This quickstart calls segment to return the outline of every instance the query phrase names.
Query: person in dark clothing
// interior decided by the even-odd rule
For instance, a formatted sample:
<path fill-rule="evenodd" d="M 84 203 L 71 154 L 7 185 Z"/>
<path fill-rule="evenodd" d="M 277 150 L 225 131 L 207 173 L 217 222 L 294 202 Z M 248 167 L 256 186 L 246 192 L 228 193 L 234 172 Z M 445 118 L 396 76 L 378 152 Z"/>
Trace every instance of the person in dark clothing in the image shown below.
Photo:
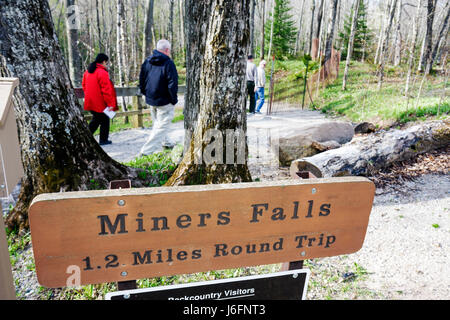
<path fill-rule="evenodd" d="M 141 68 L 139 85 L 141 93 L 146 96 L 146 102 L 150 107 L 153 126 L 150 137 L 141 149 L 139 156 L 149 155 L 162 150 L 164 146 L 173 146 L 168 136 L 168 129 L 174 115 L 174 108 L 178 101 L 177 92 L 178 94 L 178 74 L 174 63 L 171 58 L 171 45 L 167 40 L 163 39 L 157 42 L 157 49 L 153 51 L 153 54 L 145 60 Z"/>
<path fill-rule="evenodd" d="M 254 56 L 250 55 L 248 57 L 246 73 L 247 85 L 247 93 L 250 97 L 249 113 L 254 115 L 255 111 L 256 103 L 255 94 L 256 90 L 255 89 L 255 83 L 257 76 L 257 68 L 255 64 L 253 62 L 253 57 Z"/>

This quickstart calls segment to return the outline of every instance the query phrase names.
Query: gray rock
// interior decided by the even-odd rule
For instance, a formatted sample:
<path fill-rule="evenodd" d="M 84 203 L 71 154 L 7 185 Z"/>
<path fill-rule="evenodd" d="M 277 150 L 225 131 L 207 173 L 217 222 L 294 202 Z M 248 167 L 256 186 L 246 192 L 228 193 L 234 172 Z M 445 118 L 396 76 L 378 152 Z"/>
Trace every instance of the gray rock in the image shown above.
<path fill-rule="evenodd" d="M 330 121 L 325 121 L 312 124 L 302 124 L 295 128 L 280 132 L 279 143 L 279 157 L 280 165 L 285 166 L 289 166 L 292 161 L 304 157 L 309 157 L 324 151 L 336 148 L 343 144 L 350 142 L 353 138 L 354 134 L 354 130 L 351 124 L 346 122 Z"/>

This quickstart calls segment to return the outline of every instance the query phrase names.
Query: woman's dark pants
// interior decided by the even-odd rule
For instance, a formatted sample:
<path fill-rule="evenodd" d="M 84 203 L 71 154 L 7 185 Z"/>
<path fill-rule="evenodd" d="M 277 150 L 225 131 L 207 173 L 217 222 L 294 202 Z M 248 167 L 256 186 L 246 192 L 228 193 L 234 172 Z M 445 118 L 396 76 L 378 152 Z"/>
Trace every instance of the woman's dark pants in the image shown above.
<path fill-rule="evenodd" d="M 92 113 L 93 117 L 89 124 L 89 128 L 92 134 L 97 130 L 100 125 L 100 141 L 98 142 L 102 143 L 108 141 L 110 126 L 110 118 L 104 113 L 99 113 L 92 111 L 91 110 L 91 115 Z"/>

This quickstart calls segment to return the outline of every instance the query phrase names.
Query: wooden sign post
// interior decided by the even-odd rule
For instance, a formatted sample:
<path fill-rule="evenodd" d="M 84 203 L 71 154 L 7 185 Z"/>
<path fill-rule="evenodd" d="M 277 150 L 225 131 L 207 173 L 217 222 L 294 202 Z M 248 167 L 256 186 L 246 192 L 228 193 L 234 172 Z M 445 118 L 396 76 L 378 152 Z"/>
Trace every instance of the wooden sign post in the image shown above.
<path fill-rule="evenodd" d="M 375 191 L 374 184 L 367 179 L 356 177 L 300 180 L 235 184 L 112 190 L 47 194 L 40 195 L 33 200 L 29 210 L 29 215 L 37 275 L 40 284 L 47 287 L 67 286 L 68 270 L 79 270 L 80 284 L 126 281 L 146 278 L 276 263 L 353 253 L 362 247 L 368 223 Z"/>
<path fill-rule="evenodd" d="M 15 114 L 12 105 L 12 98 L 14 90 L 19 83 L 19 79 L 15 78 L 0 78 L 0 198 L 7 198 L 14 187 L 18 182 L 23 173 L 22 163 L 20 157 L 20 153 Z M 0 220 L 0 300 L 10 300 L 15 299 L 15 288 L 11 268 L 8 247 L 3 218 L 1 215 Z"/>

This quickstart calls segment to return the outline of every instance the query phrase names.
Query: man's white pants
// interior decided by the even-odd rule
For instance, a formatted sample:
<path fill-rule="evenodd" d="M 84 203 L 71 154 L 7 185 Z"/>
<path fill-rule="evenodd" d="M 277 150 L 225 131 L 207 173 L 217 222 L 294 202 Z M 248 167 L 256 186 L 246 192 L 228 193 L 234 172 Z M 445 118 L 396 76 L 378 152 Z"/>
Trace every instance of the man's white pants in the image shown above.
<path fill-rule="evenodd" d="M 141 149 L 140 155 L 149 155 L 163 150 L 163 143 L 170 143 L 168 138 L 168 134 L 170 127 L 171 122 L 174 117 L 174 105 L 168 104 L 169 105 L 154 107 L 155 106 L 150 106 L 152 121 L 153 119 L 153 127 L 150 136 L 147 141 Z"/>

